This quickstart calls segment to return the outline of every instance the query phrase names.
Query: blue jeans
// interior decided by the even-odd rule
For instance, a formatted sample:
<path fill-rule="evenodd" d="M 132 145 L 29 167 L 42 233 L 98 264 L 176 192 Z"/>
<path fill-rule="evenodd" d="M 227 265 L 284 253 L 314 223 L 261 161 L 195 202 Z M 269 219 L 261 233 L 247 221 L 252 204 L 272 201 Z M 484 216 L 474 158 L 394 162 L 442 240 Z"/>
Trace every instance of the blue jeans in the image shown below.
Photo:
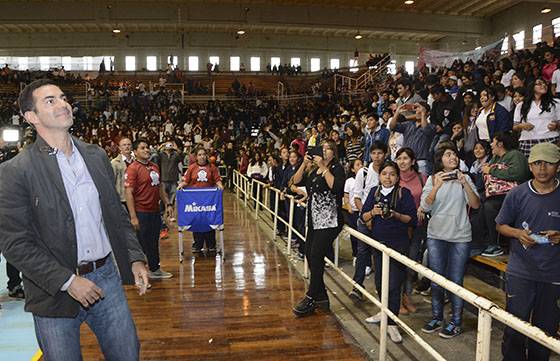
<path fill-rule="evenodd" d="M 355 271 L 353 278 L 354 281 L 360 285 L 363 286 L 364 281 L 366 276 L 366 267 L 372 267 L 372 260 L 373 248 L 367 244 L 359 240 L 358 239 L 357 245 L 357 249 Z M 361 222 L 357 222 L 357 230 L 366 235 L 370 237 L 371 233 L 366 225 Z"/>
<path fill-rule="evenodd" d="M 442 240 L 428 238 L 427 242 L 429 262 L 430 269 L 462 287 L 466 264 L 470 256 L 470 242 L 449 242 Z M 444 289 L 438 285 L 432 282 L 432 319 L 443 320 L 444 298 Z M 452 313 L 451 322 L 457 326 L 461 326 L 464 300 L 454 294 L 450 294 L 452 306 Z"/>
<path fill-rule="evenodd" d="M 85 310 L 82 306 L 77 316 L 73 318 L 67 318 L 45 317 L 33 315 L 37 340 L 42 351 L 44 361 L 82 361 L 80 345 L 80 326 L 85 321 L 96 336 L 106 361 L 130 361 L 139 360 L 140 346 L 135 327 L 122 286 L 120 277 L 112 259 L 110 257 L 105 265 L 90 273 L 83 276 L 94 283 L 103 290 L 104 298 Z"/>

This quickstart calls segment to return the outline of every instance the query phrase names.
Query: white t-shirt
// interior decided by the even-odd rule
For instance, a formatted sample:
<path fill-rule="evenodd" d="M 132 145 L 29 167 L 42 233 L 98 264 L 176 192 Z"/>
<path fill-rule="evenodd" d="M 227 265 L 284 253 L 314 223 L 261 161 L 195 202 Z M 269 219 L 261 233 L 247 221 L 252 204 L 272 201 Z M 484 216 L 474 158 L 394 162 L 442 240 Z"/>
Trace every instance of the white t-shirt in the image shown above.
<path fill-rule="evenodd" d="M 551 81 L 551 83 L 557 86 L 556 91 L 556 93 L 559 93 L 560 91 L 560 87 L 559 89 L 558 84 L 560 84 L 560 70 L 558 69 L 556 69 L 553 73 Z"/>
<path fill-rule="evenodd" d="M 503 86 L 506 87 L 507 87 L 511 85 L 511 81 L 514 74 L 515 74 L 515 70 L 514 69 L 510 69 L 508 72 L 503 74 L 501 80 L 501 84 L 505 85 Z"/>
<path fill-rule="evenodd" d="M 346 180 L 344 188 L 344 193 L 348 193 L 349 197 L 349 201 L 352 211 L 358 211 L 358 210 L 355 204 L 354 197 L 354 192 L 355 178 L 351 177 Z"/>
<path fill-rule="evenodd" d="M 365 178 L 365 187 L 364 184 L 364 168 L 360 169 L 357 174 L 355 179 L 354 192 L 353 198 L 360 198 L 363 205 L 366 200 L 368 195 L 372 188 L 373 188 L 379 184 L 379 175 L 373 168 L 373 162 L 368 166 L 367 175 Z"/>
<path fill-rule="evenodd" d="M 551 106 L 550 111 L 541 113 L 541 108 L 533 101 L 528 112 L 526 122 L 531 124 L 535 127 L 530 131 L 524 130 L 522 131 L 519 139 L 520 141 L 529 140 L 554 138 L 560 136 L 560 131 L 552 131 L 548 130 L 548 126 L 551 122 L 560 120 L 560 100 L 554 98 L 555 107 Z M 521 123 L 521 110 L 523 103 L 519 103 L 516 107 L 514 114 L 514 123 Z"/>
<path fill-rule="evenodd" d="M 484 108 L 482 110 L 476 120 L 476 126 L 478 129 L 479 140 L 485 140 L 490 141 L 489 130 L 487 124 L 487 117 L 491 110 L 487 112 Z"/>

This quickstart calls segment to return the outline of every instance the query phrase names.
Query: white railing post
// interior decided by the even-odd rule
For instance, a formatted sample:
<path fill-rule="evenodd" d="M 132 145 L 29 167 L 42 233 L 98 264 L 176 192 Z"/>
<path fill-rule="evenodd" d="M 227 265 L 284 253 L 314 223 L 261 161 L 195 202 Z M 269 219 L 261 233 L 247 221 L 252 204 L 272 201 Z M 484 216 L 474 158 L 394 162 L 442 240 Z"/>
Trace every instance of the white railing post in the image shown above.
<path fill-rule="evenodd" d="M 388 308 L 389 288 L 389 273 L 390 259 L 389 255 L 383 252 L 382 257 L 382 271 L 381 294 L 381 314 L 380 337 L 379 360 L 384 361 L 386 360 L 387 352 L 387 337 L 388 317 L 386 312 Z"/>
<path fill-rule="evenodd" d="M 275 202 L 273 220 L 274 218 L 272 234 L 272 239 L 275 239 L 276 237 L 277 230 L 278 224 L 278 214 L 279 192 L 277 191 L 275 191 Z"/>
<path fill-rule="evenodd" d="M 260 204 L 259 205 L 260 191 L 260 183 L 255 181 L 253 181 L 253 187 L 256 183 L 256 190 L 255 209 L 255 219 L 258 220 L 258 215 Z M 253 193 L 252 191 L 251 194 Z"/>
<path fill-rule="evenodd" d="M 491 333 L 492 327 L 492 318 L 490 314 L 483 309 L 479 309 L 478 318 L 477 344 L 476 351 L 476 361 L 489 361 L 490 359 Z"/>
<path fill-rule="evenodd" d="M 288 232 L 287 247 L 287 251 L 288 257 L 291 253 L 291 243 L 293 232 L 293 226 L 294 206 L 294 198 L 290 197 L 289 215 L 288 224 Z"/>
<path fill-rule="evenodd" d="M 248 204 L 248 195 L 249 183 L 247 178 L 243 177 L 245 187 L 244 202 L 246 208 Z"/>
<path fill-rule="evenodd" d="M 335 238 L 334 257 L 334 263 L 337 268 L 338 268 L 339 262 L 339 256 L 340 238 L 340 234 Z"/>

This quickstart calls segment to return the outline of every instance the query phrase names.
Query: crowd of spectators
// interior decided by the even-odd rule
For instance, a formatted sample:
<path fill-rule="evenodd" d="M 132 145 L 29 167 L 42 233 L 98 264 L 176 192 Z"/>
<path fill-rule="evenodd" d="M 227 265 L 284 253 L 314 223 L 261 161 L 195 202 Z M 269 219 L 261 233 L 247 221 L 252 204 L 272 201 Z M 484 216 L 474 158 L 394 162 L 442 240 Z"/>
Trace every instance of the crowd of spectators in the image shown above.
<path fill-rule="evenodd" d="M 427 265 L 462 285 L 467 259 L 474 253 L 494 258 L 508 252 L 520 252 L 511 243 L 496 230 L 496 218 L 503 213 L 508 193 L 534 176 L 534 162 L 529 167 L 533 147 L 538 144 L 558 144 L 560 134 L 559 61 L 556 48 L 540 46 L 533 52 L 523 50 L 497 60 L 455 61 L 451 67 L 435 69 L 420 68 L 411 76 L 399 67 L 397 74 L 370 87 L 365 94 L 351 98 L 329 91 L 316 90 L 314 98 L 286 103 L 263 97 L 235 102 L 210 102 L 206 104 L 183 104 L 175 91 L 163 89 L 148 92 L 141 83 L 112 84 L 107 82 L 99 86 L 87 105 L 71 100 L 76 121 L 71 133 L 87 142 L 98 144 L 112 158 L 119 155 L 119 143 L 123 138 L 148 140 L 154 161 L 161 157 L 162 146 L 171 143 L 185 168 L 195 161 L 196 146 L 205 148 L 210 163 L 222 166 L 229 182 L 233 168 L 245 175 L 268 183 L 297 199 L 294 224 L 305 235 L 305 202 L 314 209 L 306 220 L 312 231 L 306 240 L 294 235 L 290 241 L 301 258 L 308 257 L 312 272 L 313 288 L 294 310 L 299 316 L 324 305 L 326 295 L 322 281 L 323 264 L 311 255 L 311 247 L 322 255 L 330 255 L 329 241 L 318 246 L 318 237 L 333 239 L 342 227 L 336 210 L 326 215 L 312 203 L 332 190 L 334 197 L 320 199 L 343 210 L 347 224 L 420 262 L 427 248 Z M 452 318 L 444 324 L 444 291 L 432 284 L 432 318 L 422 330 L 429 333 L 439 331 L 441 337 L 450 338 L 462 333 L 462 300 L 452 296 Z M 416 277 L 391 264 L 390 309 L 396 315 L 417 312 L 411 294 Z M 379 253 L 353 238 L 352 251 L 355 261 L 354 281 L 361 283 L 371 266 L 380 276 Z M 550 264 L 553 251 L 528 253 L 522 267 L 539 267 L 540 271 L 558 272 Z M 12 122 L 17 115 L 16 106 L 8 100 L 3 103 L 0 115 L 4 122 Z M 525 230 L 542 231 L 556 244 L 558 234 L 528 225 Z M 396 326 L 391 323 L 390 336 L 395 343 L 402 340 Z M 288 201 L 283 199 L 279 209 L 280 217 L 286 217 Z M 99 96 L 108 91 L 119 93 L 118 101 Z M 417 282 L 418 291 L 428 295 L 430 285 Z M 353 289 L 350 296 L 359 302 L 364 297 Z M 380 315 L 373 315 L 366 322 L 379 323 Z M 283 237 L 288 232 L 280 225 L 279 232 Z M 560 282 L 560 273 L 554 273 L 554 282 Z M 333 220 L 333 225 L 323 225 L 325 219 Z M 534 249 L 550 245 L 534 245 Z"/>

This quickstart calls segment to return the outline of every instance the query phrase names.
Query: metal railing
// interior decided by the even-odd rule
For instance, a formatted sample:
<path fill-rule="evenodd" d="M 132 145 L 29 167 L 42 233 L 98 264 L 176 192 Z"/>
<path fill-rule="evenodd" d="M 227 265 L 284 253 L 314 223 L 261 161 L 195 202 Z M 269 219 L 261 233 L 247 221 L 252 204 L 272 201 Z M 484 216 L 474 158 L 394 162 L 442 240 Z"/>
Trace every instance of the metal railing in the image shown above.
<path fill-rule="evenodd" d="M 494 319 L 522 334 L 556 353 L 560 353 L 560 340 L 550 336 L 540 329 L 518 318 L 487 299 L 470 291 L 398 252 L 367 236 L 345 225 L 343 229 L 351 235 L 382 253 L 382 274 L 381 301 L 356 282 L 338 266 L 339 250 L 340 245 L 337 237 L 334 247 L 334 261 L 325 258 L 331 269 L 336 272 L 353 287 L 357 289 L 370 301 L 380 308 L 381 314 L 379 356 L 379 360 L 385 360 L 387 355 L 387 337 L 388 317 L 392 320 L 436 360 L 447 360 L 408 325 L 388 309 L 389 271 L 389 263 L 391 259 L 402 264 L 442 287 L 449 292 L 458 296 L 478 309 L 478 316 L 477 339 L 475 357 L 476 361 L 490 361 L 490 354 L 492 323 Z M 273 222 L 272 233 L 272 239 L 276 238 L 277 225 L 279 221 L 286 225 L 288 232 L 288 239 L 286 249 L 287 254 L 291 255 L 291 237 L 293 233 L 305 240 L 305 237 L 293 227 L 294 206 L 296 201 L 293 196 L 283 195 L 290 201 L 289 206 L 288 219 L 285 220 L 278 216 L 278 207 L 281 191 L 257 180 L 246 177 L 235 170 L 233 174 L 233 182 L 237 197 L 243 200 L 245 206 L 249 206 L 249 201 L 254 202 L 254 218 L 258 219 L 262 210 L 269 212 Z M 272 192 L 275 198 L 274 209 L 268 208 L 268 201 Z M 305 264 L 303 275 L 307 276 L 307 264 Z M 261 191 L 263 201 L 261 202 Z"/>

